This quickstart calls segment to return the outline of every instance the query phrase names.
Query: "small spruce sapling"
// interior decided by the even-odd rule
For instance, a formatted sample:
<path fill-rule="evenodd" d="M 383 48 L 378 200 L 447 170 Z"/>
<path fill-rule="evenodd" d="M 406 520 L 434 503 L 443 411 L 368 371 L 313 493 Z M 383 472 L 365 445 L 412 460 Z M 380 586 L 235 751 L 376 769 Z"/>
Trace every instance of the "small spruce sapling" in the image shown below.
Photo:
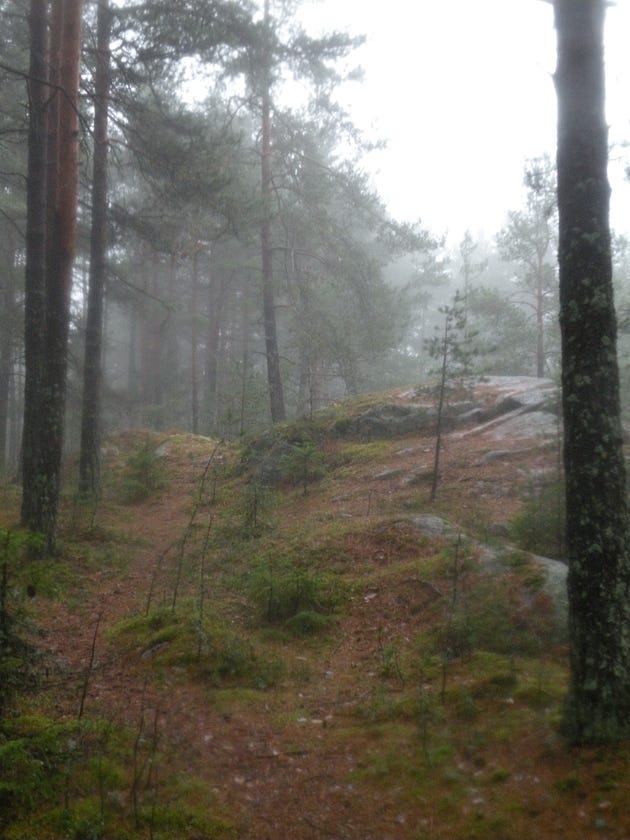
<path fill-rule="evenodd" d="M 440 332 L 425 343 L 430 357 L 439 363 L 438 373 L 437 396 L 436 439 L 433 473 L 430 497 L 431 501 L 435 501 L 439 479 L 439 472 L 442 441 L 443 424 L 448 387 L 462 382 L 472 373 L 472 362 L 475 352 L 472 342 L 476 334 L 467 330 L 465 301 L 461 291 L 456 291 L 451 304 L 439 308 L 444 317 L 443 326 L 435 328 Z"/>
<path fill-rule="evenodd" d="M 309 484 L 324 477 L 326 469 L 325 458 L 312 441 L 305 441 L 297 445 L 293 445 L 291 451 L 281 458 L 281 470 L 284 477 L 296 484 L 301 484 L 303 489 L 303 495 L 307 496 Z"/>

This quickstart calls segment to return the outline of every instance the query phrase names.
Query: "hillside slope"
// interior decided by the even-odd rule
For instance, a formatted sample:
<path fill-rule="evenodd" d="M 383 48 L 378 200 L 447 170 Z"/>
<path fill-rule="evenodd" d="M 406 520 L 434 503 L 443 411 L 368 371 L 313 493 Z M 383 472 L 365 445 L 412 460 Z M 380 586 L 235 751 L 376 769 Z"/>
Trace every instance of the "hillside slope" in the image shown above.
<path fill-rule="evenodd" d="M 61 745 L 45 753 L 51 781 L 26 797 L 25 781 L 6 783 L 9 762 L 0 744 L 0 772 L 12 809 L 3 837 L 185 838 L 415 840 L 422 838 L 629 838 L 629 750 L 568 751 L 557 730 L 567 675 L 562 596 L 562 565 L 539 561 L 507 544 L 514 515 L 558 473 L 558 451 L 554 391 L 551 382 L 492 379 L 451 401 L 437 500 L 428 502 L 433 453 L 431 395 L 403 390 L 361 398 L 294 424 L 277 427 L 242 450 L 197 436 L 138 432 L 112 436 L 105 450 L 105 495 L 95 510 L 67 501 L 63 523 L 64 557 L 45 569 L 21 569 L 19 580 L 38 593 L 27 605 L 47 670 L 33 695 L 14 697 L 15 724 L 4 726 L 4 745 L 42 737 L 36 714 L 62 728 Z"/>

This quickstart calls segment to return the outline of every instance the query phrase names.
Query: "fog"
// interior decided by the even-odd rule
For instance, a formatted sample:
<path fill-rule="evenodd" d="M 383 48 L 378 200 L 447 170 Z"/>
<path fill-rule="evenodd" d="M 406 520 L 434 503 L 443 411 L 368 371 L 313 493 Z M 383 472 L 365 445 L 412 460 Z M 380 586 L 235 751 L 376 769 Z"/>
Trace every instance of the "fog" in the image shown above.
<path fill-rule="evenodd" d="M 522 165 L 526 159 L 555 153 L 555 36 L 552 7 L 542 0 L 444 0 L 440 2 L 395 0 L 386 4 L 364 3 L 359 0 L 324 0 L 303 5 L 300 16 L 314 30 L 338 27 L 365 34 L 367 42 L 355 54 L 365 73 L 363 84 L 347 86 L 343 98 L 355 120 L 368 134 L 385 139 L 388 148 L 371 156 L 366 164 L 394 216 L 412 220 L 419 216 L 433 229 L 449 233 L 453 243 L 468 229 L 488 236 L 503 225 L 507 212 L 522 200 Z M 630 30 L 630 2 L 622 0 L 608 11 L 606 34 L 607 100 L 611 145 L 612 221 L 617 230 L 628 230 L 630 215 L 630 186 L 624 176 L 628 130 L 627 92 L 630 87 L 630 66 L 627 60 L 627 37 Z"/>

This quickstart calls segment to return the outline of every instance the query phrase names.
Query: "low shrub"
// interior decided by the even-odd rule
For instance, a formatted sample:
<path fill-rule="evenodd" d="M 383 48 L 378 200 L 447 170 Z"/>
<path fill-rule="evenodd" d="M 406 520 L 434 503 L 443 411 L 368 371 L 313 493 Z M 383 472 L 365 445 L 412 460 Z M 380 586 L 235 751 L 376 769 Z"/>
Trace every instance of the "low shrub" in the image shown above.
<path fill-rule="evenodd" d="M 155 668 L 166 667 L 186 668 L 191 677 L 210 682 L 214 685 L 237 684 L 266 689 L 274 684 L 284 672 L 284 665 L 268 657 L 259 656 L 248 639 L 234 632 L 217 621 L 200 621 L 194 610 L 177 612 L 162 608 L 148 615 L 120 621 L 112 632 L 112 636 L 133 653 Z"/>
<path fill-rule="evenodd" d="M 266 557 L 254 567 L 250 576 L 248 588 L 248 597 L 260 620 L 267 624 L 283 625 L 296 635 L 305 635 L 318 632 L 330 625 L 330 617 L 334 610 L 337 599 L 334 587 L 330 581 L 302 567 L 294 560 L 284 557 L 270 559 Z"/>
<path fill-rule="evenodd" d="M 121 488 L 122 502 L 129 504 L 136 504 L 143 501 L 155 493 L 165 488 L 167 484 L 165 470 L 154 443 L 148 439 L 128 456 L 126 462 L 126 469 Z"/>
<path fill-rule="evenodd" d="M 284 479 L 294 484 L 302 486 L 304 495 L 307 494 L 309 484 L 322 479 L 326 473 L 326 463 L 323 455 L 312 442 L 307 441 L 292 446 L 291 450 L 280 458 L 280 473 Z"/>

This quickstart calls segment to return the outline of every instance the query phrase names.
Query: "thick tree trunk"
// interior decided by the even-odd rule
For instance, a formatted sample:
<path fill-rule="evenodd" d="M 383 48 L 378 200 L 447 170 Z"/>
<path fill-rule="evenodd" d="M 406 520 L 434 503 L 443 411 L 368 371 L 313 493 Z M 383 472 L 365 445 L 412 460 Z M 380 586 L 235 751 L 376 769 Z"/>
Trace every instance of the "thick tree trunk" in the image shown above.
<path fill-rule="evenodd" d="M 263 316 L 265 336 L 265 345 L 271 416 L 273 423 L 283 421 L 286 416 L 278 345 L 273 273 L 272 228 L 271 221 L 272 177 L 271 168 L 271 103 L 269 69 L 267 56 L 267 65 L 263 70 L 262 112 L 261 189 L 262 187 L 263 219 L 261 230 Z M 270 25 L 269 0 L 265 0 L 265 24 L 268 29 Z"/>
<path fill-rule="evenodd" d="M 111 19 L 108 0 L 99 0 L 97 14 L 97 30 L 94 120 L 94 143 L 91 234 L 90 243 L 90 267 L 85 347 L 81 435 L 79 470 L 79 492 L 97 495 L 99 490 L 100 438 L 100 403 L 102 367 L 103 311 L 104 288 L 106 277 L 108 153 L 108 140 L 107 133 L 110 78 L 110 59 L 109 50 Z"/>
<path fill-rule="evenodd" d="M 558 65 L 555 79 L 558 97 L 558 196 L 559 210 L 560 318 L 562 334 L 562 372 L 569 570 L 568 580 L 571 681 L 563 726 L 569 738 L 576 743 L 598 743 L 630 735 L 630 601 L 626 491 L 621 429 L 609 225 L 609 187 L 607 179 L 607 130 L 604 111 L 605 90 L 603 50 L 604 0 L 554 0 L 558 47 Z"/>
<path fill-rule="evenodd" d="M 43 391 L 45 355 L 45 280 L 46 258 L 47 101 L 48 55 L 47 33 L 48 19 L 47 0 L 31 0 L 29 18 L 30 42 L 30 60 L 28 89 L 29 110 L 26 246 L 24 325 L 25 382 L 22 445 L 22 494 L 21 523 L 31 530 L 40 530 L 40 492 L 39 449 L 42 438 L 41 432 L 42 414 L 40 402 Z"/>
<path fill-rule="evenodd" d="M 47 197 L 48 217 L 46 283 L 46 370 L 43 395 L 42 418 L 45 445 L 41 446 L 39 454 L 40 504 L 40 519 L 38 530 L 46 536 L 47 551 L 55 551 L 57 511 L 60 491 L 65 409 L 69 315 L 76 228 L 78 169 L 78 93 L 80 58 L 82 0 L 61 0 L 54 4 L 51 43 L 53 47 L 53 64 L 58 61 L 58 73 L 54 68 L 50 78 L 58 77 L 61 90 L 57 92 L 49 126 L 49 188 Z M 62 34 L 56 38 L 59 26 Z"/>

